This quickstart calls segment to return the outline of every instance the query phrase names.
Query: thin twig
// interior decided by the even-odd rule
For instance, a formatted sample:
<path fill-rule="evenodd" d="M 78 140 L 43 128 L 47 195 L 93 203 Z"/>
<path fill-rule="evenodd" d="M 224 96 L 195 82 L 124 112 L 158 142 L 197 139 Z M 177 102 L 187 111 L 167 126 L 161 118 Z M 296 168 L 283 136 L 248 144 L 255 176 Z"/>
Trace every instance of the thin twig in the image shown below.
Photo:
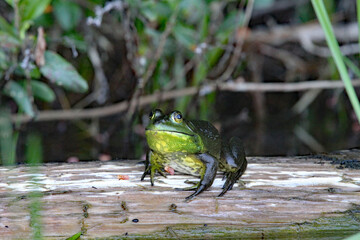
<path fill-rule="evenodd" d="M 144 106 L 156 102 L 163 101 L 200 93 L 201 96 L 205 95 L 217 90 L 223 91 L 242 92 L 295 92 L 306 91 L 312 89 L 329 89 L 344 88 L 343 82 L 339 80 L 322 80 L 291 83 L 254 83 L 244 82 L 243 79 L 237 79 L 241 81 L 216 84 L 208 84 L 201 87 L 191 87 L 165 92 L 158 92 L 150 95 L 139 97 L 139 106 Z M 47 111 L 42 111 L 38 113 L 34 120 L 30 117 L 25 115 L 12 114 L 12 121 L 21 123 L 25 122 L 34 121 L 74 120 L 82 119 L 99 118 L 117 114 L 123 112 L 128 108 L 129 102 L 127 101 L 122 101 L 122 102 L 114 104 L 110 106 L 88 109 L 55 110 Z M 353 87 L 360 87 L 360 78 L 352 81 Z"/>
<path fill-rule="evenodd" d="M 246 37 L 242 37 L 243 34 L 239 34 L 239 30 L 238 29 L 235 31 L 235 35 L 236 45 L 228 66 L 225 71 L 220 77 L 218 81 L 220 82 L 229 79 L 229 78 L 238 64 L 240 56 L 242 51 L 242 47 Z M 248 26 L 251 16 L 253 8 L 254 0 L 249 0 L 246 7 L 245 13 L 244 22 L 242 26 L 243 28 Z M 246 33 L 243 35 L 246 36 Z"/>
<path fill-rule="evenodd" d="M 74 106 L 76 108 L 82 108 L 89 105 L 90 104 L 94 101 L 97 101 L 98 104 L 104 104 L 108 98 L 109 88 L 108 80 L 103 69 L 100 55 L 95 45 L 96 44 L 90 44 L 89 48 L 88 49 L 88 55 L 91 62 L 94 68 L 95 72 L 95 78 L 94 83 L 93 92 L 87 96 Z"/>

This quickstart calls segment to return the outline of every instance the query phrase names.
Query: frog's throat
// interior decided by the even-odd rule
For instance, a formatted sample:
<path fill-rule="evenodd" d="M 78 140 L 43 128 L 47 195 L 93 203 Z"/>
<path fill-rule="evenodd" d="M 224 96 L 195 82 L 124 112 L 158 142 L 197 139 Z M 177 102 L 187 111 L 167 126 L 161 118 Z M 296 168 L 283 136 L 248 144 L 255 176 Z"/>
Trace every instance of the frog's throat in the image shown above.
<path fill-rule="evenodd" d="M 193 153 L 197 153 L 203 151 L 203 144 L 201 140 L 198 135 L 181 132 L 165 130 L 152 130 L 148 129 L 150 130 L 146 130 L 146 136 L 149 147 L 154 151 L 165 154 L 169 153 L 180 152 Z"/>

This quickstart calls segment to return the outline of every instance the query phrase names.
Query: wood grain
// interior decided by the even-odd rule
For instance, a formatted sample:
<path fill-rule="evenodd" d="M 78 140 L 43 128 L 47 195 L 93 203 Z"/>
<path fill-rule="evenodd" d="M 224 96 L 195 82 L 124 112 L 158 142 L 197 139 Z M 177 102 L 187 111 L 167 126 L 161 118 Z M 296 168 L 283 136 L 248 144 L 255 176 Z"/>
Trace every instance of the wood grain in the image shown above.
<path fill-rule="evenodd" d="M 81 239 L 129 236 L 148 236 L 168 238 L 179 238 L 186 236 L 205 238 L 241 234 L 258 238 L 275 235 L 279 237 L 285 231 L 284 238 L 289 237 L 286 232 L 291 231 L 298 235 L 321 229 L 337 231 L 343 231 L 342 237 L 356 232 L 360 225 L 359 217 L 360 191 L 360 170 L 338 167 L 318 158 L 304 157 L 249 157 L 248 169 L 242 178 L 242 183 L 235 185 L 234 189 L 221 198 L 215 197 L 220 193 L 223 182 L 219 174 L 210 190 L 205 192 L 190 202 L 185 202 L 184 198 L 191 193 L 175 191 L 174 187 L 184 187 L 189 186 L 182 182 L 187 179 L 197 180 L 191 176 L 175 175 L 165 178 L 158 176 L 153 188 L 147 180 L 141 183 L 140 179 L 144 166 L 137 161 L 120 161 L 61 164 L 51 164 L 34 168 L 23 166 L 10 168 L 0 167 L 0 239 L 29 239 L 32 235 L 30 204 L 35 200 L 29 193 L 35 190 L 42 193 L 40 217 L 43 237 L 47 239 L 64 239 L 78 232 L 83 231 Z M 130 180 L 118 180 L 118 175 L 128 175 Z M 330 239 L 336 239 L 336 234 L 332 234 Z"/>

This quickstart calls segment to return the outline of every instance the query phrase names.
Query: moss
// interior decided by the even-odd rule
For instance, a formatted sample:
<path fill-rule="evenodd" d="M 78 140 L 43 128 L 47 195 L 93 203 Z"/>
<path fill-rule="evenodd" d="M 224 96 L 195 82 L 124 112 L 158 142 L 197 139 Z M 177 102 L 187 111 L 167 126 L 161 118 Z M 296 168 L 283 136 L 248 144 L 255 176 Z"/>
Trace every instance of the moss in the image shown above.
<path fill-rule="evenodd" d="M 220 238 L 225 239 L 310 239 L 322 239 L 330 240 L 343 239 L 359 232 L 359 220 L 360 214 L 352 212 L 352 214 L 343 213 L 333 217 L 325 217 L 316 219 L 316 220 L 290 224 L 286 225 L 282 224 L 269 224 L 262 227 L 240 226 L 221 226 L 209 224 L 193 225 L 179 225 L 167 226 L 164 231 L 156 232 L 144 235 L 131 234 L 127 234 L 123 236 L 116 236 L 103 239 L 190 239 L 216 239 Z M 357 215 L 355 219 L 353 214 Z"/>

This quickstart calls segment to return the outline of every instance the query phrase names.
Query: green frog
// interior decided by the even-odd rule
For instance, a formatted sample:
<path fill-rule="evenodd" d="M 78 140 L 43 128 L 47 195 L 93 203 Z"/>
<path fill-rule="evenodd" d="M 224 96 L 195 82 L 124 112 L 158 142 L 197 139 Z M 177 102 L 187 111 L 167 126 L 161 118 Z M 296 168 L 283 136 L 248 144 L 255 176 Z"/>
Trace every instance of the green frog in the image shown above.
<path fill-rule="evenodd" d="M 239 138 L 234 137 L 228 142 L 221 139 L 218 131 L 210 122 L 199 120 L 184 120 L 180 111 L 173 111 L 169 115 L 165 115 L 161 110 L 157 109 L 150 113 L 150 122 L 146 129 L 146 138 L 150 149 L 146 157 L 145 170 L 141 178 L 141 182 L 149 173 L 151 185 L 154 186 L 154 177 L 156 172 L 165 177 L 164 169 L 169 168 L 182 173 L 200 177 L 200 181 L 193 186 L 179 190 L 195 191 L 185 199 L 191 199 L 207 189 L 211 186 L 216 176 L 218 170 L 224 173 L 225 182 L 219 197 L 224 195 L 227 191 L 232 189 L 233 186 L 246 170 L 247 162 L 243 146 Z"/>

